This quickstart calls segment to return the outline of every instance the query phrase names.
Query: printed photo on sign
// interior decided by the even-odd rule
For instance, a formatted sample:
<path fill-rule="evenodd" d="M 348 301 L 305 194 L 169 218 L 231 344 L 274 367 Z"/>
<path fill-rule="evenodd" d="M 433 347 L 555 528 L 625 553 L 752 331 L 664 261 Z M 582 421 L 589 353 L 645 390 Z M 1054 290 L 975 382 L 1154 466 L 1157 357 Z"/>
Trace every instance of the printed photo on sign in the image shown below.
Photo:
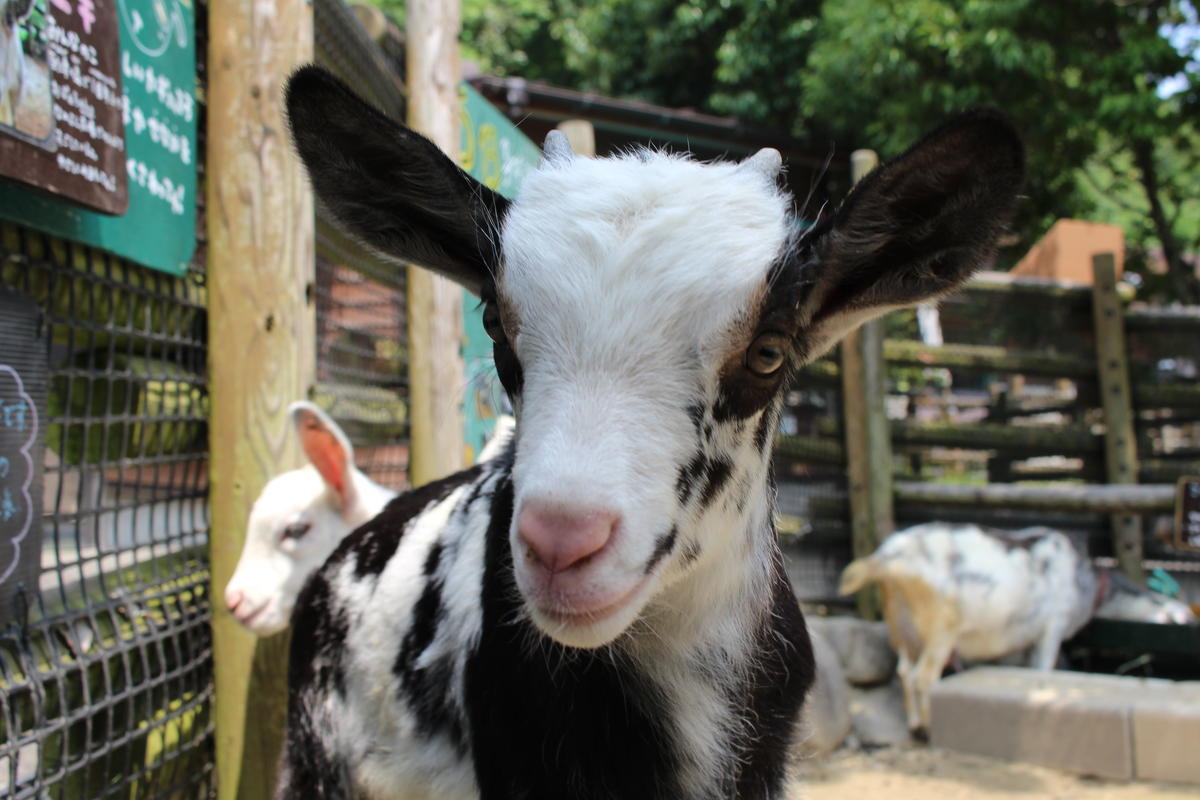
<path fill-rule="evenodd" d="M 49 61 L 47 0 L 0 0 L 0 133 L 16 137 L 50 150 L 54 149 L 54 125 L 51 71 Z"/>

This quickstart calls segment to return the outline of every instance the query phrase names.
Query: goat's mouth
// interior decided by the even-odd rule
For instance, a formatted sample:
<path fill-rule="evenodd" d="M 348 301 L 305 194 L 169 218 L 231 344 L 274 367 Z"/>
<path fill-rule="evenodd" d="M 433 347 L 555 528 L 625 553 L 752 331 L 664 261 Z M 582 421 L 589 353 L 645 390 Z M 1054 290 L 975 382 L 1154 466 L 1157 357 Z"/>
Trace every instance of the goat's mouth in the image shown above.
<path fill-rule="evenodd" d="M 526 595 L 526 601 L 533 621 L 542 632 L 554 639 L 569 646 L 584 648 L 600 647 L 614 640 L 632 624 L 641 608 L 643 599 L 653 576 L 644 576 L 627 588 L 610 593 L 577 596 L 543 589 Z"/>

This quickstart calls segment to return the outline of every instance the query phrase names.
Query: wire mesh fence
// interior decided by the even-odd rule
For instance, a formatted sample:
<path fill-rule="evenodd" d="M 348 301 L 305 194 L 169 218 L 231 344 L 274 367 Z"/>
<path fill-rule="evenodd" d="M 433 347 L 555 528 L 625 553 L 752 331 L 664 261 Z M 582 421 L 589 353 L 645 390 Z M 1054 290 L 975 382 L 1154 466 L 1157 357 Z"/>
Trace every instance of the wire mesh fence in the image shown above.
<path fill-rule="evenodd" d="M 318 210 L 316 223 L 317 249 L 317 401 L 344 429 L 355 447 L 355 462 L 371 479 L 396 490 L 407 485 L 408 444 L 405 270 L 370 253 L 338 229 L 322 210 Z M 337 74 L 376 106 L 399 119 L 404 115 L 403 77 L 395 70 L 395 63 L 370 39 L 352 12 L 341 0 L 317 0 L 314 5 L 315 53 L 317 62 Z"/>
<path fill-rule="evenodd" d="M 22 586 L 4 611 L 0 643 L 0 795 L 16 798 L 197 797 L 212 794 L 211 652 L 208 585 L 205 294 L 202 260 L 182 279 L 153 272 L 93 249 L 3 223 L 0 227 L 0 286 L 32 300 L 40 313 L 41 341 L 49 368 L 40 568 L 36 584 Z"/>

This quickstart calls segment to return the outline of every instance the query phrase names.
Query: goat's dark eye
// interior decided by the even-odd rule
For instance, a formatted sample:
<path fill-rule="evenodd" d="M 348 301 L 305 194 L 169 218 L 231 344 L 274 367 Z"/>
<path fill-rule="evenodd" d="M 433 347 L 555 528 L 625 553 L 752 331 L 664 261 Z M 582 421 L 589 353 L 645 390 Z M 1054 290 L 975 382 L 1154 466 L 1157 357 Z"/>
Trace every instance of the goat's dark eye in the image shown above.
<path fill-rule="evenodd" d="M 489 302 L 484 309 L 482 317 L 482 321 L 485 331 L 492 340 L 497 342 L 504 341 L 505 335 L 502 324 L 498 307 L 493 303 Z"/>
<path fill-rule="evenodd" d="M 283 533 L 283 538 L 297 540 L 301 538 L 308 533 L 312 526 L 312 522 L 300 521 L 291 524 L 284 528 Z"/>
<path fill-rule="evenodd" d="M 757 337 L 746 352 L 745 359 L 745 365 L 751 372 L 764 377 L 772 375 L 782 367 L 786 359 L 786 340 L 783 335 L 775 333 L 763 333 Z"/>

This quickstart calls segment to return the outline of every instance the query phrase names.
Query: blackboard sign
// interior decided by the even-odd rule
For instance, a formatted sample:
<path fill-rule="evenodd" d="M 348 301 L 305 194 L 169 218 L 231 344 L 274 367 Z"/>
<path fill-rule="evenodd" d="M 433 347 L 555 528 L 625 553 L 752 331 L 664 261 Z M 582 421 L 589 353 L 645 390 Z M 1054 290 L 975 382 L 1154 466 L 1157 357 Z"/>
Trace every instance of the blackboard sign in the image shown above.
<path fill-rule="evenodd" d="M 109 215 L 124 213 L 128 205 L 120 52 L 116 0 L 5 0 L 5 18 L 0 40 L 6 40 L 0 66 L 0 144 L 0 174 Z"/>
<path fill-rule="evenodd" d="M 37 592 L 40 565 L 44 435 L 47 382 L 46 348 L 40 337 L 40 313 L 33 299 L 0 287 L 0 624 L 10 621 L 14 612 L 14 595 L 22 584 L 27 592 Z"/>
<path fill-rule="evenodd" d="M 1176 546 L 1182 549 L 1200 550 L 1200 476 L 1186 476 L 1179 479 L 1176 503 L 1176 523 L 1175 530 Z"/>
<path fill-rule="evenodd" d="M 195 248 L 198 120 L 194 8 L 192 0 L 115 0 L 120 30 L 120 64 L 125 146 L 121 168 L 128 181 L 128 208 L 123 216 L 109 216 L 56 201 L 52 197 L 0 181 L 0 217 L 49 233 L 105 249 L 143 265 L 177 275 L 185 274 Z M 114 0 L 105 0 L 110 8 Z"/>

